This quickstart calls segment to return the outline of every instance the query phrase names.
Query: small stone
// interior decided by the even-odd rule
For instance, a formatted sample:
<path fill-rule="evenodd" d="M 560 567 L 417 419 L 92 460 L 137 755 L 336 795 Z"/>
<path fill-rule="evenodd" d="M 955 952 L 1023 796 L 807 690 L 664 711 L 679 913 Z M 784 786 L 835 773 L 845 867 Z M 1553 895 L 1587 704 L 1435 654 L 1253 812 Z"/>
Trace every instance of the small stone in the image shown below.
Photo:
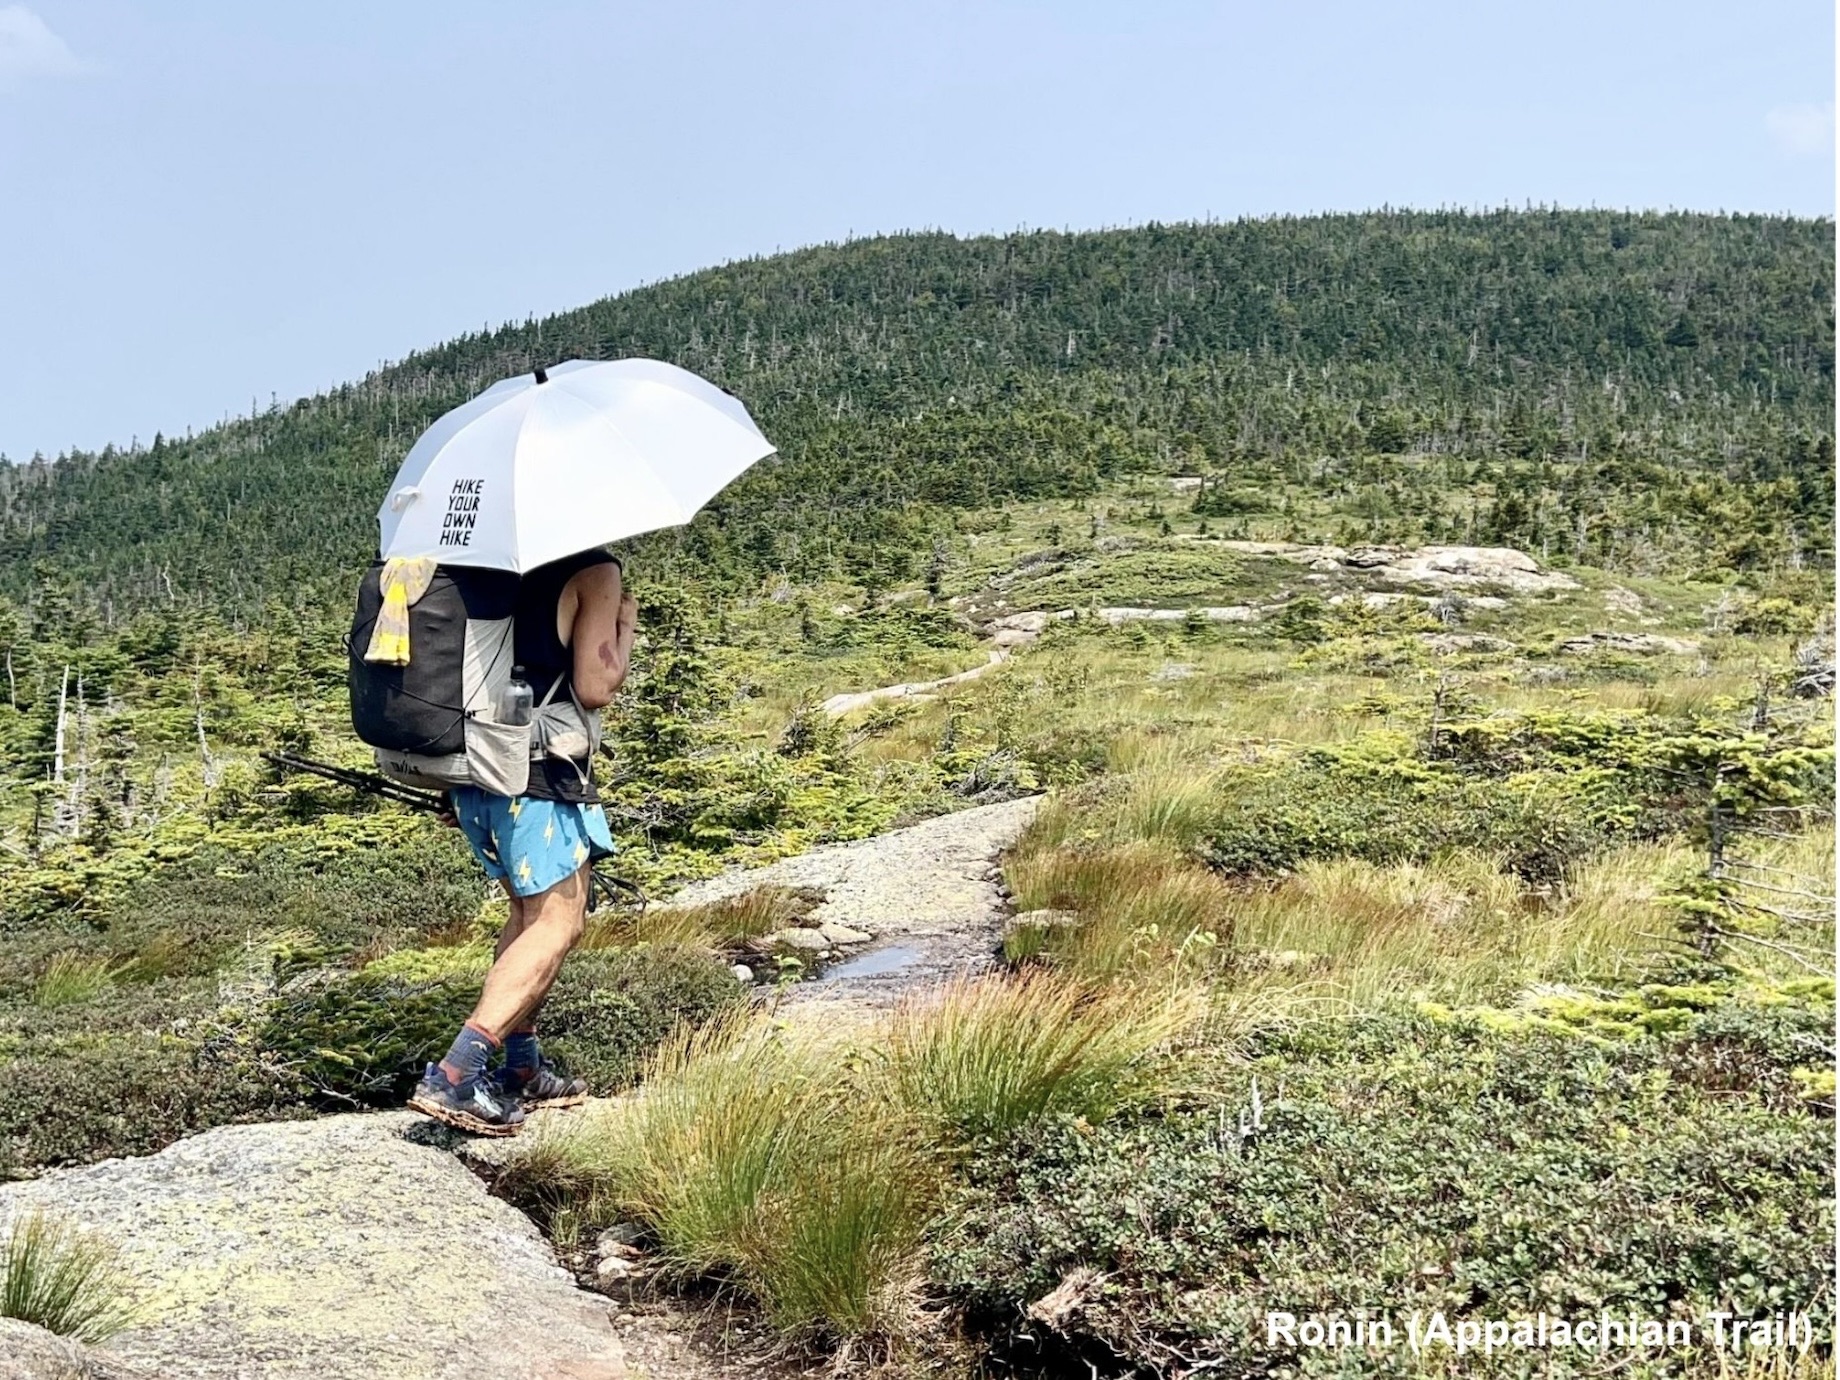
<path fill-rule="evenodd" d="M 1004 925 L 1004 937 L 1008 938 L 1016 934 L 1034 930 L 1048 930 L 1073 926 L 1079 923 L 1079 915 L 1076 911 L 1056 909 L 1038 909 L 1017 913 L 1009 918 Z"/>
<path fill-rule="evenodd" d="M 630 1221 L 621 1221 L 602 1230 L 597 1237 L 597 1250 L 604 1255 L 609 1253 L 617 1246 L 634 1246 L 646 1236 L 646 1229 L 641 1223 Z"/>
<path fill-rule="evenodd" d="M 634 1274 L 638 1268 L 632 1260 L 618 1256 L 607 1256 L 596 1265 L 596 1277 L 602 1281 L 623 1280 Z"/>
<path fill-rule="evenodd" d="M 1647 654 L 1662 653 L 1683 656 L 1696 654 L 1700 649 L 1697 642 L 1649 634 L 1608 631 L 1596 631 L 1561 641 L 1556 648 L 1561 654 L 1586 655 L 1601 651 Z"/>
<path fill-rule="evenodd" d="M 830 948 L 832 942 L 820 930 L 794 927 L 774 932 L 766 936 L 763 942 L 768 948 L 789 949 L 817 953 Z"/>
<path fill-rule="evenodd" d="M 754 979 L 754 973 L 751 967 L 742 963 L 738 963 L 731 966 L 731 971 L 739 983 L 745 985 L 753 984 Z"/>
<path fill-rule="evenodd" d="M 868 933 L 837 922 L 826 922 L 819 927 L 818 933 L 832 944 L 859 944 L 869 942 L 873 936 Z"/>
<path fill-rule="evenodd" d="M 1607 610 L 1614 614 L 1639 615 L 1645 610 L 1641 597 L 1633 591 L 1623 587 L 1612 586 L 1603 593 L 1603 601 Z"/>
<path fill-rule="evenodd" d="M 1432 650 L 1445 653 L 1468 652 L 1500 653 L 1514 650 L 1514 644 L 1508 640 L 1484 634 L 1450 633 L 1421 633 L 1418 639 Z"/>

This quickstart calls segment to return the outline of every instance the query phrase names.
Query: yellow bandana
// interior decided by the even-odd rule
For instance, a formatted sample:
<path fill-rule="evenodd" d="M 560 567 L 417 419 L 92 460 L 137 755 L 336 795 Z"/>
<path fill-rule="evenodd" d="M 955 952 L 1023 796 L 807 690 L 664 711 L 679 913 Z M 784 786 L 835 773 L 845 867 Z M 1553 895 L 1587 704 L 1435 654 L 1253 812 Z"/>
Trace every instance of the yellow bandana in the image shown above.
<path fill-rule="evenodd" d="M 382 603 L 364 658 L 366 662 L 404 666 L 410 663 L 409 626 L 409 609 L 429 588 L 436 565 L 434 557 L 392 558 L 385 562 L 379 581 Z"/>

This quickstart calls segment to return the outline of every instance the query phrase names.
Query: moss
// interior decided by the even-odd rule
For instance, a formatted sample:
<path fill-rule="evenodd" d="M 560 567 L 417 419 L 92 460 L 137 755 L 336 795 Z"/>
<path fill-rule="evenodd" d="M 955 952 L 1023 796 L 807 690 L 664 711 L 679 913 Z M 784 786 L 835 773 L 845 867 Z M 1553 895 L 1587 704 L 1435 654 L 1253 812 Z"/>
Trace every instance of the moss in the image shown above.
<path fill-rule="evenodd" d="M 1791 1076 L 1799 1087 L 1802 1096 L 1805 1100 L 1833 1102 L 1836 1094 L 1836 1079 L 1835 1070 L 1831 1068 L 1812 1069 L 1798 1068 L 1791 1070 Z"/>
<path fill-rule="evenodd" d="M 489 945 L 479 943 L 456 946 L 421 949 L 412 948 L 395 951 L 370 962 L 361 970 L 361 977 L 380 981 L 397 980 L 412 982 L 431 982 L 447 980 L 481 980 L 492 964 L 493 950 Z"/>
<path fill-rule="evenodd" d="M 1640 988 L 1641 999 L 1650 1007 L 1680 1007 L 1692 1010 L 1705 1010 L 1717 1005 L 1728 994 L 1709 984 L 1701 984 L 1685 986 L 1671 986 L 1651 983 Z"/>

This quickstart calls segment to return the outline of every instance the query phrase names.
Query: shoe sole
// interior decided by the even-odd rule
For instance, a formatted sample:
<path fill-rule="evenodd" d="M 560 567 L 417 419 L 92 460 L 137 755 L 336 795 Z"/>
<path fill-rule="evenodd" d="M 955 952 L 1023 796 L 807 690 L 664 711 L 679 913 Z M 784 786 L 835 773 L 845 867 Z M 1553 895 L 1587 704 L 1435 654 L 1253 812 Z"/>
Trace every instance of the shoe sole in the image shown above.
<path fill-rule="evenodd" d="M 407 1105 L 410 1109 L 451 1127 L 483 1137 L 510 1137 L 519 1134 L 522 1125 L 501 1125 L 487 1122 L 482 1119 L 435 1102 L 413 1097 Z"/>

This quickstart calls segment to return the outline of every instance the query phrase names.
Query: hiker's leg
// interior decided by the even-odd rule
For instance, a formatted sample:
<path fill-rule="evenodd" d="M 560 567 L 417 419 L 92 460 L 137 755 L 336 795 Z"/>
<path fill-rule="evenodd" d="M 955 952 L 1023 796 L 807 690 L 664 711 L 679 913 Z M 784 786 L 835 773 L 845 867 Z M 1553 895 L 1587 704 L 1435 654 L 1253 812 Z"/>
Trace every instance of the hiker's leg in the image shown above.
<path fill-rule="evenodd" d="M 555 981 L 565 957 L 581 938 L 585 923 L 588 889 L 587 869 L 585 865 L 556 885 L 536 895 L 523 898 L 523 921 L 515 938 L 504 946 L 487 977 L 480 1001 L 468 1023 L 499 1041 L 527 1020 L 541 1005 Z"/>
<path fill-rule="evenodd" d="M 521 933 L 527 922 L 526 899 L 517 895 L 507 879 L 501 882 L 505 889 L 509 908 L 507 921 L 498 938 L 495 949 L 495 961 L 502 956 Z"/>
<path fill-rule="evenodd" d="M 509 1030 L 502 1034 L 504 1061 L 501 1080 L 513 1070 L 537 1069 L 540 1060 L 533 1012 L 529 1018 L 521 1019 Z M 523 931 L 528 920 L 525 898 L 518 896 L 507 880 L 504 884 L 508 900 L 508 917 L 496 942 L 494 962 L 501 958 Z"/>

